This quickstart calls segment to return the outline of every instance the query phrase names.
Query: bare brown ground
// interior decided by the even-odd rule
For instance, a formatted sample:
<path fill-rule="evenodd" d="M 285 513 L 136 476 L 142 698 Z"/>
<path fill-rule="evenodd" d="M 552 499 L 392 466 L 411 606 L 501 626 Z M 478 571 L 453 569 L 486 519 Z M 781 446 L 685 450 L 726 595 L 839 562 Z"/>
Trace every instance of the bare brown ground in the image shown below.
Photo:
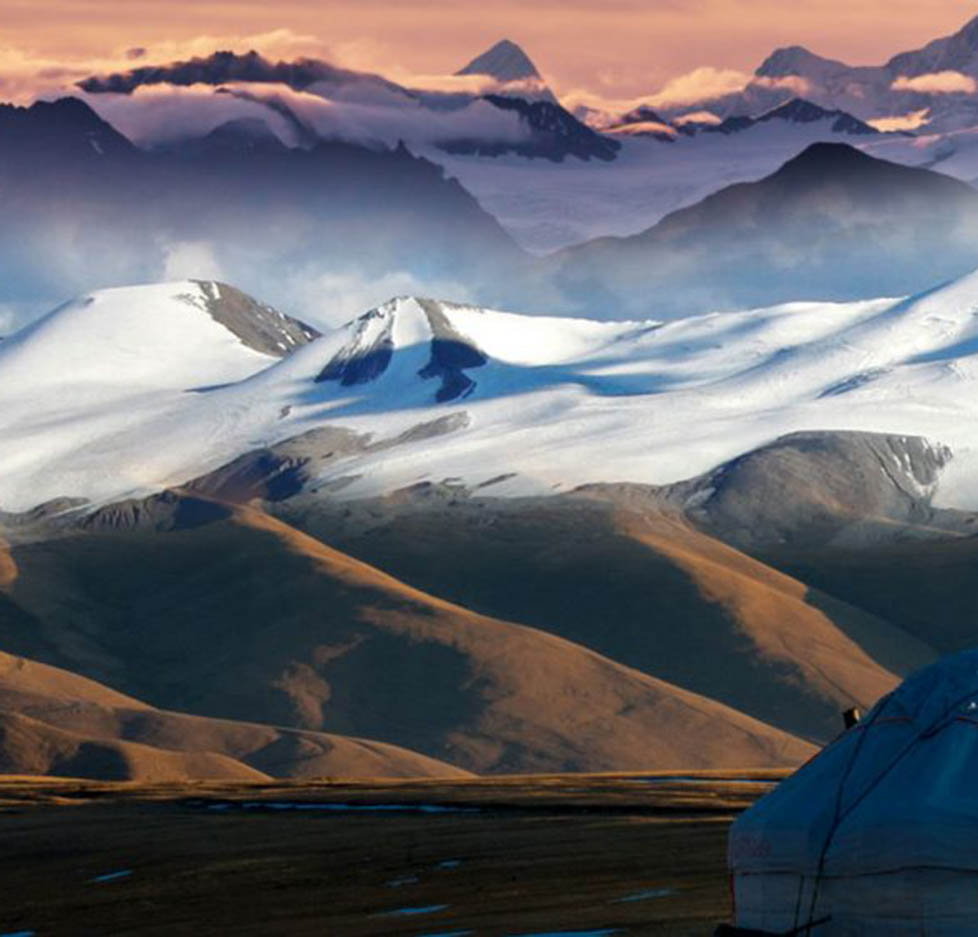
<path fill-rule="evenodd" d="M 695 780 L 665 780 L 649 775 L 583 775 L 402 782 L 146 785 L 19 778 L 0 780 L 0 932 L 34 931 L 39 935 L 287 934 L 338 937 L 402 937 L 460 932 L 492 936 L 611 930 L 624 935 L 708 935 L 729 913 L 724 841 L 731 817 L 769 787 L 769 782 L 734 781 L 701 772 Z M 291 809 L 270 806 L 285 804 L 402 805 L 404 811 Z M 458 812 L 419 813 L 424 804 Z"/>

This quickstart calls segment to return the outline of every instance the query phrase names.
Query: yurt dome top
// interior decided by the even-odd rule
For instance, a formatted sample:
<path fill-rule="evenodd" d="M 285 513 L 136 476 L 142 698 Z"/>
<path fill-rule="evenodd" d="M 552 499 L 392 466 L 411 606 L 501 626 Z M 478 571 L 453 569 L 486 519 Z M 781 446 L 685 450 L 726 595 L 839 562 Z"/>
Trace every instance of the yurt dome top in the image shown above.
<path fill-rule="evenodd" d="M 896 690 L 881 699 L 857 726 L 852 727 L 740 817 L 732 827 L 729 843 L 730 867 L 734 874 L 784 873 L 815 877 L 861 875 L 914 868 L 978 870 L 978 649 L 944 658 L 910 676 Z"/>

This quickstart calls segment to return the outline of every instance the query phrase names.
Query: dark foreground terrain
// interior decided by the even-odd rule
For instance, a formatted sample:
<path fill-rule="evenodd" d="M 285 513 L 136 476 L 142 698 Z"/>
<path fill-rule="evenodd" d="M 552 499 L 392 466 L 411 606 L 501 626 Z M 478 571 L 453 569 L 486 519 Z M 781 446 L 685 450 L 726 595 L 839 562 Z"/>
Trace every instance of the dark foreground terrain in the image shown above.
<path fill-rule="evenodd" d="M 604 775 L 407 782 L 299 782 L 150 785 L 10 777 L 0 781 L 0 934 L 73 935 L 287 934 L 338 937 L 468 935 L 706 935 L 730 912 L 725 859 L 725 836 L 731 817 L 770 787 L 778 773 L 739 775 Z"/>

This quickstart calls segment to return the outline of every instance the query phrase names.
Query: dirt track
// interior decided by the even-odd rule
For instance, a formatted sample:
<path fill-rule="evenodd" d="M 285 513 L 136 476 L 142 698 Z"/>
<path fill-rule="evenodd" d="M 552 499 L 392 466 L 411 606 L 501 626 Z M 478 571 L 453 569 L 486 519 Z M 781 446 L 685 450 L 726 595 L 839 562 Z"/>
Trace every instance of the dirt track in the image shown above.
<path fill-rule="evenodd" d="M 470 934 L 485 937 L 570 932 L 706 936 L 730 912 L 723 847 L 730 818 L 769 786 L 742 781 L 667 781 L 647 776 L 566 776 L 461 782 L 156 786 L 18 780 L 0 781 L 0 934 L 33 932 L 37 935 L 180 935 L 277 934 L 346 937 Z"/>

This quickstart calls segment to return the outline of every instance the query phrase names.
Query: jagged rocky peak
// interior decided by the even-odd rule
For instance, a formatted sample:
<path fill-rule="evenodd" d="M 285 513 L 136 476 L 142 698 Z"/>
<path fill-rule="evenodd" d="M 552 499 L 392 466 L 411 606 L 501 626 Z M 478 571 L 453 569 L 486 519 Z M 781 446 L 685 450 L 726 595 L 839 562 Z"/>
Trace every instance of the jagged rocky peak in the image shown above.
<path fill-rule="evenodd" d="M 488 50 L 474 59 L 463 68 L 456 73 L 460 75 L 487 75 L 504 82 L 533 80 L 542 82 L 542 77 L 533 62 L 517 44 L 508 39 L 502 39 Z"/>
<path fill-rule="evenodd" d="M 307 324 L 280 312 L 272 307 L 256 300 L 240 290 L 227 284 L 213 281 L 195 281 L 200 289 L 200 299 L 191 296 L 191 301 L 200 302 L 213 319 L 237 336 L 244 345 L 258 352 L 278 357 L 283 357 L 299 347 L 319 337 L 321 333 Z"/>
<path fill-rule="evenodd" d="M 795 97 L 789 101 L 772 109 L 757 119 L 758 123 L 773 120 L 782 120 L 795 123 L 814 123 L 820 121 L 833 120 L 832 130 L 839 133 L 872 135 L 880 132 L 876 128 L 841 110 L 829 110 L 803 98 Z"/>
<path fill-rule="evenodd" d="M 776 78 L 796 75 L 800 76 L 847 70 L 849 66 L 842 62 L 825 58 L 816 54 L 801 46 L 796 45 L 777 49 L 767 58 L 755 72 L 756 76 Z"/>

